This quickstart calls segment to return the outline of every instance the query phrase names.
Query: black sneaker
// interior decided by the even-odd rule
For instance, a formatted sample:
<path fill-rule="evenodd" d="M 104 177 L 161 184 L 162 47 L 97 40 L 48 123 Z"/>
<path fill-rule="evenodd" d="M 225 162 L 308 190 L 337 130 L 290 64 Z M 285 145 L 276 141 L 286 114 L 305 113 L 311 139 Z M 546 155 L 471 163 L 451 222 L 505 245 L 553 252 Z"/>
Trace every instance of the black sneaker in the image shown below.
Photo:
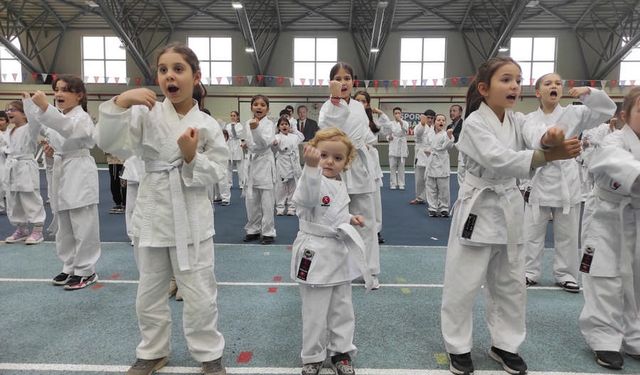
<path fill-rule="evenodd" d="M 222 363 L 222 357 L 218 358 L 218 359 L 202 363 L 202 375 L 226 375 L 227 373 L 225 368 Z"/>
<path fill-rule="evenodd" d="M 96 273 L 89 276 L 81 276 L 75 275 L 71 276 L 67 283 L 64 287 L 65 290 L 75 290 L 82 289 L 95 283 L 98 281 L 98 277 Z"/>
<path fill-rule="evenodd" d="M 438 215 L 438 213 L 436 211 L 428 210 L 428 215 L 431 217 L 437 217 Z"/>
<path fill-rule="evenodd" d="M 474 368 L 470 353 L 458 354 L 454 354 L 448 353 L 450 365 L 450 371 L 457 375 L 468 375 L 473 374 Z"/>
<path fill-rule="evenodd" d="M 383 237 L 382 237 L 380 232 L 377 233 L 378 243 L 381 244 L 385 243 L 385 241 Z"/>
<path fill-rule="evenodd" d="M 534 286 L 537 285 L 537 282 L 533 280 L 528 278 L 528 277 L 525 278 L 526 283 L 526 287 Z"/>
<path fill-rule="evenodd" d="M 355 375 L 355 371 L 352 364 L 351 359 L 348 353 L 341 353 L 331 357 L 331 362 L 334 369 L 336 375 Z"/>
<path fill-rule="evenodd" d="M 243 242 L 250 242 L 260 240 L 261 236 L 260 233 L 255 233 L 257 234 L 246 234 L 243 240 Z"/>
<path fill-rule="evenodd" d="M 560 287 L 564 290 L 571 293 L 579 293 L 580 289 L 580 288 L 576 282 L 570 281 L 566 281 L 564 282 L 557 282 L 556 285 Z"/>
<path fill-rule="evenodd" d="M 304 375 L 318 375 L 322 369 L 323 367 L 323 362 L 314 362 L 316 363 L 312 363 L 304 364 L 302 368 L 301 374 Z"/>
<path fill-rule="evenodd" d="M 623 364 L 624 362 L 623 357 L 620 352 L 614 351 L 594 351 L 596 361 L 600 366 L 611 369 L 618 370 L 623 369 Z"/>
<path fill-rule="evenodd" d="M 636 360 L 640 360 L 640 354 L 636 354 L 626 353 L 625 354 L 632 358 Z"/>
<path fill-rule="evenodd" d="M 57 286 L 62 286 L 66 284 L 71 276 L 69 274 L 62 272 L 61 272 L 53 278 L 52 283 Z"/>
<path fill-rule="evenodd" d="M 527 373 L 527 366 L 524 360 L 516 353 L 508 352 L 492 346 L 489 352 L 489 356 L 493 359 L 500 363 L 505 371 L 511 374 L 518 375 L 523 375 Z"/>
<path fill-rule="evenodd" d="M 141 359 L 136 359 L 136 361 L 127 371 L 126 375 L 149 375 L 153 374 L 158 370 L 165 366 L 168 361 L 168 357 L 163 357 L 156 359 L 151 360 Z"/>
<path fill-rule="evenodd" d="M 444 210 L 440 212 L 440 216 L 443 217 L 449 217 L 449 212 L 445 210 Z"/>
<path fill-rule="evenodd" d="M 261 242 L 261 244 L 265 245 L 269 244 L 273 244 L 275 240 L 273 236 L 263 236 Z"/>

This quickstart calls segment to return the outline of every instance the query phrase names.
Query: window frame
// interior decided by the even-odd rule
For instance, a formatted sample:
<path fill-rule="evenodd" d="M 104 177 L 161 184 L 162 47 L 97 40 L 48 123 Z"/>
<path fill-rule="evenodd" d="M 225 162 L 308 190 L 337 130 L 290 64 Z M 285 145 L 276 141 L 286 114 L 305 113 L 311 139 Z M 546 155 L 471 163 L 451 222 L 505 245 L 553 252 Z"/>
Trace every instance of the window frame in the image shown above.
<path fill-rule="evenodd" d="M 436 37 L 400 37 L 400 54 L 399 58 L 400 64 L 399 80 L 405 80 L 402 76 L 402 68 L 403 64 L 420 64 L 420 79 L 417 80 L 416 86 L 445 86 L 447 63 L 447 37 L 441 36 Z M 402 45 L 404 39 L 420 39 L 421 41 L 420 60 L 403 60 Z M 444 42 L 442 54 L 442 60 L 425 60 L 424 56 L 426 40 L 441 40 Z M 425 77 L 425 64 L 442 64 L 442 68 L 441 77 Z M 406 79 L 407 83 L 411 83 L 413 79 Z M 433 85 L 433 79 L 437 79 L 437 83 Z"/>
<path fill-rule="evenodd" d="M 513 50 L 513 39 L 530 39 L 531 41 L 530 60 L 519 60 L 514 58 L 520 65 L 522 70 L 522 64 L 529 64 L 528 76 L 523 73 L 523 78 L 521 86 L 534 86 L 536 81 L 539 77 L 533 77 L 534 67 L 535 63 L 552 63 L 554 67 L 546 73 L 551 73 L 556 71 L 558 52 L 558 36 L 541 36 L 537 37 L 533 36 L 513 36 L 509 41 L 510 49 L 509 54 L 510 58 Z M 535 60 L 535 39 L 553 39 L 554 41 L 553 60 Z M 529 77 L 528 81 L 525 77 Z"/>
<path fill-rule="evenodd" d="M 228 86 L 233 84 L 233 39 L 231 36 L 189 35 L 186 41 L 187 46 L 193 50 L 189 43 L 190 38 L 199 39 L 208 39 L 208 55 L 206 59 L 197 56 L 200 63 L 201 73 L 201 79 L 204 85 Z M 222 59 L 212 59 L 212 50 L 211 45 L 213 39 L 227 39 L 230 41 L 229 52 L 230 60 Z M 230 75 L 213 75 L 212 68 L 213 63 L 230 63 Z M 208 67 L 208 72 L 205 73 L 203 69 L 203 63 L 206 63 Z M 220 83 L 219 84 L 216 78 L 221 77 Z M 198 54 L 194 49 L 194 53 Z M 230 81 L 228 77 L 232 77 Z"/>
<path fill-rule="evenodd" d="M 640 82 L 640 74 L 636 73 L 638 75 L 627 77 L 628 76 L 623 77 L 623 69 L 624 65 L 629 64 L 633 64 L 640 65 L 640 42 L 633 46 L 621 61 L 620 60 L 619 74 L 618 78 L 619 82 L 625 81 L 625 85 L 626 83 L 631 81 Z M 624 47 L 626 43 L 628 43 L 628 38 L 625 38 L 626 40 L 623 39 L 621 43 L 621 47 Z M 638 55 L 632 59 L 629 59 L 633 54 Z M 635 71 L 632 68 L 631 71 Z"/>
<path fill-rule="evenodd" d="M 24 82 L 23 78 L 22 65 L 21 61 L 11 53 L 12 52 L 3 45 L 1 46 L 10 57 L 3 57 L 0 53 L 0 83 L 22 83 Z M 18 72 L 5 73 L 2 69 L 3 63 L 4 61 L 8 61 L 15 62 L 18 64 L 20 71 Z M 21 43 L 18 37 L 8 38 L 8 39 L 15 47 L 21 50 Z M 13 78 L 13 73 L 17 74 L 14 80 L 10 81 L 9 78 Z M 3 76 L 7 77 L 6 81 Z M 17 42 L 17 44 L 13 42 Z"/>
<path fill-rule="evenodd" d="M 293 38 L 292 43 L 293 43 L 292 50 L 293 52 L 292 57 L 293 65 L 292 70 L 293 82 L 293 86 L 298 86 L 302 87 L 307 86 L 311 86 L 311 79 L 314 79 L 314 85 L 318 85 L 321 78 L 323 81 L 321 86 L 328 86 L 330 80 L 326 76 L 327 72 L 323 72 L 319 73 L 318 64 L 336 64 L 339 60 L 338 55 L 339 47 L 338 49 L 339 41 L 339 37 L 323 36 L 319 37 L 309 36 L 299 36 Z M 318 39 L 322 39 L 335 40 L 336 50 L 335 52 L 336 58 L 335 60 L 318 60 L 317 47 L 317 43 Z M 297 39 L 313 39 L 313 50 L 314 55 L 313 60 L 296 60 L 296 52 L 295 47 Z M 313 63 L 314 77 L 299 77 L 296 73 L 296 65 L 301 63 L 305 63 L 306 64 Z M 304 85 L 299 79 L 305 79 Z"/>
<path fill-rule="evenodd" d="M 82 74 L 84 78 L 85 84 L 91 83 L 92 84 L 110 84 L 127 85 L 127 54 L 125 49 L 124 58 L 107 58 L 107 38 L 116 38 L 122 46 L 123 42 L 119 37 L 112 35 L 82 35 L 81 42 Z M 102 38 L 103 55 L 103 59 L 89 58 L 85 58 L 85 53 L 84 48 L 85 42 L 85 38 Z M 96 82 L 94 76 L 87 75 L 85 71 L 85 61 L 102 62 L 102 76 L 99 76 L 98 82 Z M 107 76 L 107 62 L 124 62 L 125 69 L 122 76 Z M 115 81 L 117 77 L 119 81 Z"/>

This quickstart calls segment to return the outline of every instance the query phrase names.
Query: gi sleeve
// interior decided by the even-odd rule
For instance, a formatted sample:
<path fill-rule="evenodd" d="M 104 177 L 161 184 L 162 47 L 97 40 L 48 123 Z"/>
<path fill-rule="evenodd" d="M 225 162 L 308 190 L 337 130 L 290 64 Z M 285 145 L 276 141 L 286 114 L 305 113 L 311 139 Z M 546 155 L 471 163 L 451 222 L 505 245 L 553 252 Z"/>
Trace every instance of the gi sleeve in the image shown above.
<path fill-rule="evenodd" d="M 186 187 L 203 186 L 208 187 L 218 182 L 227 177 L 227 164 L 229 157 L 229 151 L 220 127 L 215 120 L 209 119 L 204 127 L 198 127 L 198 136 L 203 138 L 202 146 L 199 145 L 195 158 L 189 163 L 183 163 L 182 170 L 182 179 Z"/>
<path fill-rule="evenodd" d="M 94 130 L 94 127 L 89 116 L 75 115 L 64 115 L 51 105 L 49 105 L 46 111 L 40 112 L 37 116 L 38 120 L 44 125 L 54 130 L 67 139 L 73 139 L 92 138 Z"/>
<path fill-rule="evenodd" d="M 117 106 L 112 99 L 103 103 L 99 107 L 99 120 L 94 133 L 94 139 L 96 143 L 103 151 L 115 155 L 124 161 L 133 154 L 142 155 L 142 144 L 143 124 L 145 117 L 149 115 L 149 110 L 146 106 L 140 105 L 135 105 L 127 109 Z M 158 107 L 160 103 L 155 103 L 154 108 Z"/>
<path fill-rule="evenodd" d="M 617 108 L 615 102 L 612 101 L 605 92 L 594 88 L 590 88 L 590 94 L 581 96 L 580 98 L 584 105 L 572 105 L 568 106 L 558 120 L 558 126 L 564 130 L 566 138 L 570 138 L 578 135 L 583 131 L 597 126 L 613 117 Z"/>
<path fill-rule="evenodd" d="M 318 125 L 320 129 L 331 127 L 336 127 L 346 132 L 344 128 L 346 121 L 350 114 L 350 109 L 348 103 L 344 99 L 340 99 L 339 104 L 334 104 L 329 100 L 326 101 L 321 108 L 319 116 Z"/>
<path fill-rule="evenodd" d="M 633 195 L 636 197 L 640 196 L 640 186 L 638 186 L 640 175 L 640 161 L 636 159 L 631 153 L 622 148 L 624 144 L 622 139 L 624 132 L 615 132 L 606 137 L 602 143 L 602 147 L 599 147 L 594 150 L 589 167 L 590 172 L 594 174 L 604 174 L 609 177 L 610 181 L 609 186 L 617 193 L 624 195 Z"/>
<path fill-rule="evenodd" d="M 305 164 L 292 199 L 296 204 L 296 205 L 308 208 L 313 208 L 318 204 L 320 196 L 321 178 L 321 168 L 317 167 L 310 167 Z"/>

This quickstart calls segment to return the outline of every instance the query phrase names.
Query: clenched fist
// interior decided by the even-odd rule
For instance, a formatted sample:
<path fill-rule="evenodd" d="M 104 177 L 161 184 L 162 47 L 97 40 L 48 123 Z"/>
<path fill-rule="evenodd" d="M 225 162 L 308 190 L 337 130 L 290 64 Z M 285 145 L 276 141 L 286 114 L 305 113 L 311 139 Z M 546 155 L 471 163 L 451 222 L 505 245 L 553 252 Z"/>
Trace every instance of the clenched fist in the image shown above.
<path fill-rule="evenodd" d="M 187 128 L 183 134 L 178 138 L 177 142 L 180 149 L 183 155 L 183 159 L 184 159 L 186 163 L 190 163 L 195 157 L 198 143 L 198 129 L 194 128 Z"/>

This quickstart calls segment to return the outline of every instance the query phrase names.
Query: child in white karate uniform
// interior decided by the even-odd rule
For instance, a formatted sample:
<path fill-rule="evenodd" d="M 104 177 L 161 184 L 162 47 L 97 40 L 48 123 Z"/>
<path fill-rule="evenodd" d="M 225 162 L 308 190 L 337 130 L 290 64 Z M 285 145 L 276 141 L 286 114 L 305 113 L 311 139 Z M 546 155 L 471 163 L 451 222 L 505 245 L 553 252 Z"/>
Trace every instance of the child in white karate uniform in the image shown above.
<path fill-rule="evenodd" d="M 140 181 L 144 175 L 144 161 L 139 156 L 133 155 L 124 161 L 124 170 L 121 179 L 126 181 L 127 192 L 126 199 L 125 221 L 127 234 L 130 238 L 132 242 L 133 240 L 132 224 L 131 221 L 136 205 Z"/>
<path fill-rule="evenodd" d="M 5 167 L 7 148 L 7 142 L 5 137 L 9 123 L 9 119 L 5 112 L 6 111 L 0 111 L 0 215 L 6 214 L 6 210 L 5 199 L 6 195 L 4 183 Z"/>
<path fill-rule="evenodd" d="M 100 118 L 95 137 L 100 148 L 125 159 L 135 153 L 145 162 L 145 173 L 140 183 L 136 205 L 132 220 L 132 233 L 134 237 L 134 252 L 140 276 L 136 301 L 136 310 L 142 339 L 136 350 L 137 359 L 126 375 L 150 374 L 167 364 L 170 351 L 171 314 L 166 291 L 173 274 L 184 298 L 183 319 L 184 333 L 192 357 L 202 364 L 202 373 L 209 375 L 226 375 L 222 360 L 225 341 L 218 329 L 217 286 L 214 274 L 213 214 L 207 188 L 226 177 L 228 153 L 219 124 L 200 110 L 193 97 L 201 76 L 198 59 L 193 51 L 182 43 L 172 43 L 164 48 L 158 56 L 157 80 L 166 100 L 157 103 L 155 92 L 145 88 L 130 90 L 100 105 Z"/>
<path fill-rule="evenodd" d="M 454 146 L 453 139 L 453 129 L 445 130 L 446 116 L 439 114 L 435 117 L 434 128 L 434 134 L 430 145 L 427 149 L 429 152 L 429 156 L 425 170 L 426 182 L 426 191 L 429 216 L 434 217 L 440 216 L 445 217 L 449 217 L 450 189 L 449 181 L 450 177 L 450 165 L 449 150 Z"/>
<path fill-rule="evenodd" d="M 450 359 L 450 370 L 455 374 L 471 374 L 474 370 L 471 357 L 473 310 L 477 295 L 483 286 L 486 293 L 487 322 L 491 338 L 490 357 L 499 362 L 506 371 L 512 374 L 526 374 L 527 364 L 517 353 L 526 335 L 525 323 L 526 293 L 524 276 L 523 198 L 516 184 L 516 177 L 526 178 L 545 161 L 576 157 L 581 149 L 577 139 L 565 141 L 562 129 L 524 126 L 524 115 L 510 110 L 516 103 L 520 93 L 521 69 L 513 59 L 505 57 L 491 58 L 481 65 L 467 93 L 467 115 L 457 147 L 465 156 L 466 175 L 454 211 L 447 249 L 441 314 L 441 325 L 446 349 Z M 535 139 L 534 144 L 526 144 L 525 139 Z M 549 148 L 547 152 L 540 151 L 540 147 Z"/>
<path fill-rule="evenodd" d="M 355 320 L 351 295 L 352 291 L 351 281 L 362 274 L 369 289 L 374 284 L 365 258 L 364 244 L 358 233 L 352 226 L 366 225 L 362 216 L 349 214 L 348 206 L 350 201 L 345 184 L 340 178 L 340 174 L 355 157 L 355 148 L 344 132 L 336 128 L 324 128 L 318 132 L 305 148 L 304 153 L 305 166 L 294 196 L 298 209 L 300 228 L 293 246 L 291 265 L 291 278 L 298 282 L 302 303 L 302 375 L 318 375 L 326 358 L 330 358 L 336 374 L 341 375 L 354 374 L 351 357 L 357 350 L 353 343 Z"/>
<path fill-rule="evenodd" d="M 426 169 L 431 153 L 431 145 L 434 135 L 433 124 L 436 114 L 432 109 L 427 109 L 420 117 L 420 123 L 414 127 L 415 141 L 415 198 L 408 203 L 413 205 L 418 204 L 424 204 L 427 202 L 426 183 Z"/>
<path fill-rule="evenodd" d="M 296 183 L 301 173 L 298 146 L 304 139 L 304 135 L 294 127 L 290 126 L 289 119 L 285 116 L 281 116 L 277 125 L 278 131 L 273 142 L 273 148 L 275 153 L 277 174 L 275 187 L 276 199 L 276 215 L 280 216 L 284 215 L 295 216 L 295 203 L 292 199 L 296 187 Z"/>
<path fill-rule="evenodd" d="M 224 126 L 224 130 L 226 130 L 229 136 L 229 138 L 227 143 L 230 151 L 229 166 L 229 170 L 228 174 L 229 178 L 229 187 L 233 188 L 233 169 L 237 169 L 239 186 L 243 186 L 245 183 L 245 179 L 243 162 L 244 158 L 244 151 L 241 145 L 242 140 L 245 139 L 245 130 L 244 126 L 240 121 L 240 116 L 238 111 L 231 111 L 230 115 L 231 121 Z"/>
<path fill-rule="evenodd" d="M 407 122 L 402 119 L 402 109 L 398 107 L 393 108 L 394 120 L 386 124 L 385 129 L 387 133 L 387 139 L 389 143 L 388 155 L 390 167 L 390 189 L 396 189 L 405 190 L 405 162 L 408 155 L 407 137 L 409 126 Z"/>

